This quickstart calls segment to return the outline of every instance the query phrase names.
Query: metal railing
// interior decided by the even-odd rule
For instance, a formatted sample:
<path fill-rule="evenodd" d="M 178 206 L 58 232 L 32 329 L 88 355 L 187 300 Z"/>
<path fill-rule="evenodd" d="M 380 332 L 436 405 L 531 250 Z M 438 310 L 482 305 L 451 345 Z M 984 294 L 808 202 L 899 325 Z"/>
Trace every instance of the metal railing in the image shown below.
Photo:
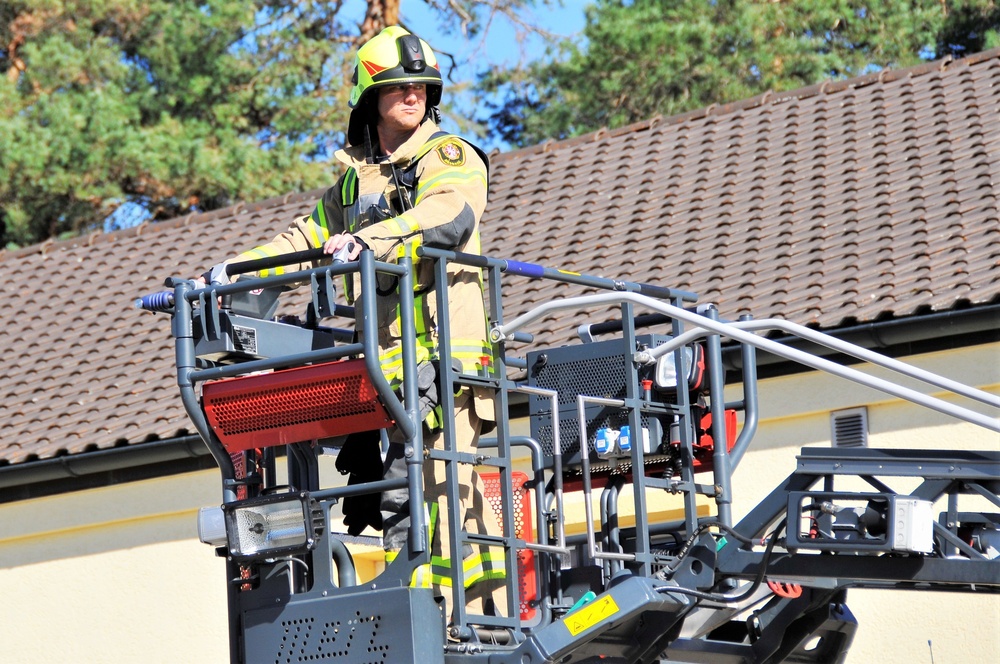
<path fill-rule="evenodd" d="M 698 328 L 680 335 L 656 349 L 643 351 L 634 358 L 639 363 L 652 363 L 659 357 L 710 334 L 717 334 L 795 362 L 832 374 L 990 430 L 1000 432 L 1000 420 L 903 386 L 751 333 L 765 329 L 779 329 L 839 351 L 986 404 L 1000 408 L 1000 397 L 961 384 L 946 378 L 790 322 L 771 319 L 756 321 L 725 322 L 717 321 L 637 293 L 612 293 L 568 298 L 546 303 L 504 325 L 494 326 L 493 335 L 496 340 L 511 338 L 527 325 L 555 311 L 571 309 L 575 310 L 624 301 L 642 305 Z"/>

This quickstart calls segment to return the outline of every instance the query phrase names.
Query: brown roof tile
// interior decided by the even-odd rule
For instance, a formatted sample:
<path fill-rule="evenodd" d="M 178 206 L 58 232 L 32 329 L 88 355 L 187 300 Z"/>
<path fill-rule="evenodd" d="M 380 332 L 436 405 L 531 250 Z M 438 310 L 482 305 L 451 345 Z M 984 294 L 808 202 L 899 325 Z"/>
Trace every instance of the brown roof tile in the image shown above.
<path fill-rule="evenodd" d="M 1000 302 L 1000 130 L 1000 49 L 951 63 L 936 63 L 747 100 L 494 156 L 491 172 L 491 201 L 483 222 L 483 253 L 582 272 L 692 290 L 719 304 L 722 316 L 777 316 L 825 328 Z M 0 253 L 8 277 L 0 286 L 5 303 L 0 336 L 7 369 L 0 388 L 3 423 L 0 463 L 19 463 L 181 435 L 191 429 L 175 393 L 172 343 L 166 318 L 133 311 L 134 297 L 162 289 L 163 277 L 193 275 L 232 252 L 269 239 L 298 215 L 308 212 L 322 193 L 319 189 L 120 231 Z M 567 285 L 513 279 L 504 284 L 508 317 L 553 298 L 581 292 Z M 540 344 L 571 341 L 579 321 L 557 312 L 538 324 L 534 334 Z"/>

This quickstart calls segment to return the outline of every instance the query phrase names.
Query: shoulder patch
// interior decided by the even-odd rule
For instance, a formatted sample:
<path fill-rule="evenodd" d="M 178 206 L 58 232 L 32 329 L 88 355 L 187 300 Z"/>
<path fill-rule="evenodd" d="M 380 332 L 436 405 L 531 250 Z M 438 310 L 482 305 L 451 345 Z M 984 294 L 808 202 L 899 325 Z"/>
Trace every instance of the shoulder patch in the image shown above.
<path fill-rule="evenodd" d="M 437 152 L 442 161 L 449 166 L 463 166 L 466 160 L 465 152 L 462 146 L 458 141 L 452 140 L 448 140 L 437 148 Z"/>

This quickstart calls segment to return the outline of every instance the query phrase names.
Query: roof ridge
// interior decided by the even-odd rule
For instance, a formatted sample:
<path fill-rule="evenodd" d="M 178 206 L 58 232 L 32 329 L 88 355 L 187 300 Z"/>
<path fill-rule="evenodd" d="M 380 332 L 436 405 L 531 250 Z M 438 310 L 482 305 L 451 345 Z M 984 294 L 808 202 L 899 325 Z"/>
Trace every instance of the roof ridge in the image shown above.
<path fill-rule="evenodd" d="M 649 130 L 660 124 L 673 125 L 706 117 L 725 115 L 758 107 L 768 103 L 779 104 L 794 99 L 803 99 L 825 93 L 832 94 L 877 83 L 886 83 L 905 78 L 923 75 L 935 71 L 942 71 L 964 65 L 969 66 L 1000 57 L 1000 46 L 958 59 L 951 56 L 901 69 L 886 69 L 854 78 L 838 80 L 828 79 L 816 84 L 782 92 L 769 90 L 757 96 L 724 104 L 711 104 L 705 107 L 666 117 L 660 115 L 612 130 L 606 127 L 578 136 L 558 141 L 551 139 L 537 145 L 499 154 L 496 160 L 505 160 L 515 155 L 521 156 L 548 152 L 556 148 L 571 147 L 621 135 Z"/>

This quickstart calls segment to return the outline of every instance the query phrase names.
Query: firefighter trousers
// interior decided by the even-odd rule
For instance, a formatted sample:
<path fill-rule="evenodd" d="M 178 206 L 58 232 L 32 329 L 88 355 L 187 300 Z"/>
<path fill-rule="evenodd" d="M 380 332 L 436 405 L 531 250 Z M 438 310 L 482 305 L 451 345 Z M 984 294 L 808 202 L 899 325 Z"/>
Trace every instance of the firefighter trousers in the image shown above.
<path fill-rule="evenodd" d="M 434 588 L 436 594 L 449 597 L 451 559 L 449 541 L 449 523 L 452 516 L 448 511 L 446 495 L 445 464 L 425 459 L 423 473 L 426 507 L 425 516 L 429 528 L 432 559 L 430 569 L 418 570 L 412 585 Z M 474 546 L 466 544 L 462 551 L 467 606 L 470 613 L 507 615 L 503 549 L 496 547 Z M 460 511 L 465 529 L 468 533 L 502 535 L 502 528 L 495 511 L 485 496 L 483 481 L 470 464 L 458 464 Z M 388 560 L 394 559 L 396 551 L 406 548 L 410 509 L 406 488 L 383 492 L 381 503 L 384 544 Z M 481 421 L 476 414 L 471 394 L 465 389 L 455 399 L 455 417 L 456 451 L 474 453 L 482 427 Z M 407 472 L 402 443 L 390 443 L 385 462 L 384 479 L 405 477 Z M 443 449 L 444 437 L 441 431 L 423 438 L 425 448 Z"/>

